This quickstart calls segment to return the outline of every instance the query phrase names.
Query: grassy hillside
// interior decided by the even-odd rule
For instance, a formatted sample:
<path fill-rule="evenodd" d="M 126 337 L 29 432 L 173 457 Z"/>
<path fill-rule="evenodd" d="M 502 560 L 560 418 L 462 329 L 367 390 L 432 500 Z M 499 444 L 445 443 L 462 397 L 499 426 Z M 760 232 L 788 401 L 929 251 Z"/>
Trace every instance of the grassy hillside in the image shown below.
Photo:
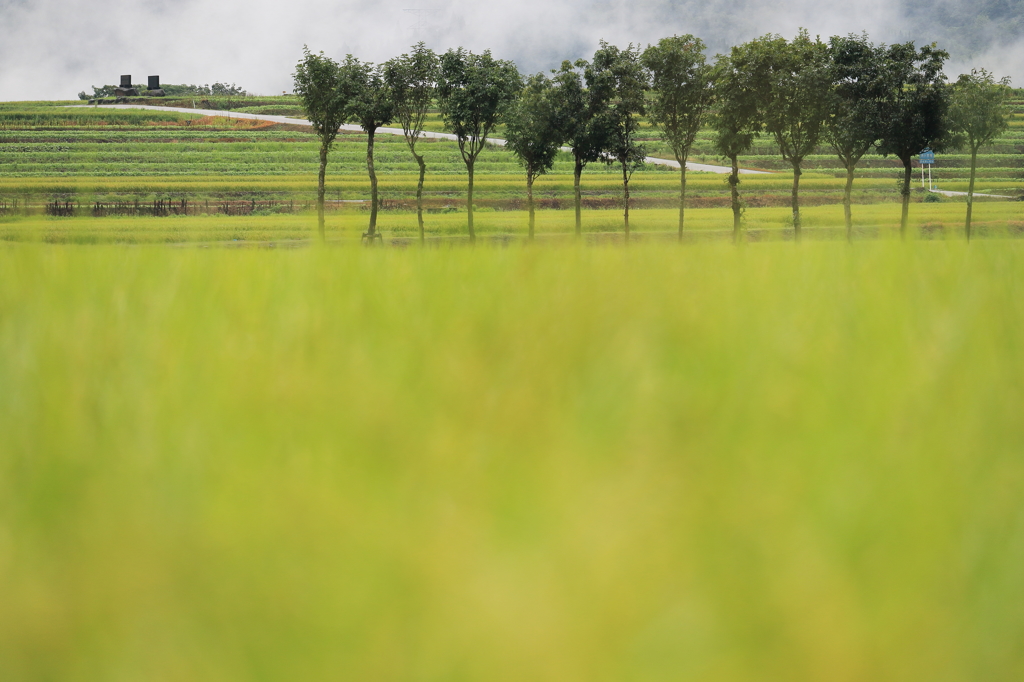
<path fill-rule="evenodd" d="M 108 227 L 40 223 L 47 220 L 152 216 L 217 216 L 236 218 L 308 213 L 313 208 L 318 142 L 307 127 L 169 112 L 114 110 L 101 107 L 68 109 L 53 103 L 0 103 L 0 234 L 9 239 L 27 235 L 94 234 L 109 232 Z M 379 135 L 375 163 L 381 176 L 385 230 L 401 237 L 414 204 L 416 166 L 401 136 Z M 365 135 L 346 132 L 339 136 L 328 171 L 329 210 L 343 222 L 364 209 L 370 190 L 365 171 Z M 508 214 L 496 223 L 519 224 L 524 206 L 525 179 L 513 156 L 501 147 L 486 149 L 477 164 L 477 207 Z M 1013 127 L 982 152 L 977 192 L 1024 197 L 1024 102 L 1016 102 Z M 465 211 L 465 168 L 454 142 L 425 139 L 419 144 L 429 166 L 424 203 L 432 216 Z M 754 212 L 789 205 L 791 178 L 768 139 L 761 139 L 742 165 L 775 170 L 771 176 L 745 176 L 740 189 L 751 226 L 763 221 Z M 884 210 L 867 209 L 867 205 L 890 205 L 897 200 L 898 163 L 893 160 L 867 156 L 855 184 L 854 201 L 865 209 L 854 213 L 862 226 L 870 228 L 889 223 Z M 621 209 L 621 187 L 617 168 L 591 163 L 584 176 L 583 188 L 589 228 L 614 223 L 613 212 Z M 835 158 L 824 150 L 810 159 L 800 186 L 803 207 L 839 207 L 844 175 Z M 677 206 L 678 172 L 652 165 L 633 176 L 632 208 L 656 211 Z M 537 195 L 542 212 L 572 207 L 571 159 L 564 153 L 551 173 L 538 182 Z M 694 209 L 720 209 L 729 205 L 728 188 L 721 175 L 690 173 L 689 206 Z M 213 108 L 299 114 L 294 97 L 197 102 Z M 934 174 L 939 188 L 965 191 L 966 173 L 962 156 L 942 155 Z M 175 224 L 138 239 L 149 241 L 203 233 L 202 222 L 183 227 Z M 711 131 L 703 131 L 690 160 L 720 164 L 709 148 Z M 651 155 L 668 155 L 656 132 L 648 126 L 643 130 Z M 209 235 L 249 234 L 248 228 L 225 223 Z M 437 235 L 450 233 L 451 219 L 432 218 L 430 229 Z M 568 216 L 544 220 L 558 233 Z M 955 224 L 957 209 L 950 208 L 939 222 Z M 296 234 L 283 218 L 275 227 L 282 234 Z M 1012 209 L 994 209 L 1003 221 L 1013 219 Z M 960 200 L 931 196 L 944 204 L 956 205 Z M 657 224 L 671 230 L 668 214 Z M 917 190 L 914 201 L 922 202 L 927 194 Z M 430 127 L 441 127 L 435 113 Z M 192 103 L 170 99 L 172 105 Z M 121 233 L 135 230 L 121 225 Z"/>

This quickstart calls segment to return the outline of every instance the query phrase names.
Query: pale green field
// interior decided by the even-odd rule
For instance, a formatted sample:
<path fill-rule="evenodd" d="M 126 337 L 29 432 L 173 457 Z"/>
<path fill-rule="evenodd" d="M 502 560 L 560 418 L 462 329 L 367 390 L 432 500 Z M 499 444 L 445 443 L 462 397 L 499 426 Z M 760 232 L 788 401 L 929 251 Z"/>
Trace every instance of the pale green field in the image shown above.
<path fill-rule="evenodd" d="M 221 242 L 225 241 L 258 242 L 312 239 L 316 226 L 316 216 L 302 213 L 254 216 L 83 217 L 61 218 L 38 216 L 0 218 L 0 240 L 69 243 Z M 958 202 L 912 203 L 910 217 L 912 232 L 916 234 L 922 227 L 952 237 L 962 236 L 966 205 Z M 1001 201 L 975 203 L 973 222 L 980 235 L 1019 232 L 1024 225 L 1024 203 Z M 901 208 L 897 203 L 854 205 L 853 214 L 858 237 L 888 236 L 898 232 Z M 490 211 L 478 209 L 475 216 L 476 230 L 483 236 L 526 236 L 528 220 L 526 211 Z M 631 209 L 631 228 L 639 237 L 674 238 L 678 223 L 678 209 Z M 792 232 L 791 211 L 788 207 L 748 208 L 744 215 L 744 230 L 768 233 L 762 237 L 782 239 Z M 808 237 L 844 238 L 842 205 L 806 207 L 800 211 Z M 368 212 L 351 207 L 327 214 L 326 231 L 328 241 L 358 241 L 367 228 Z M 717 231 L 722 238 L 731 238 L 732 213 L 730 208 L 695 208 L 686 210 L 686 231 L 696 236 Z M 378 227 L 387 239 L 418 240 L 416 215 L 408 212 L 381 212 Z M 574 231 L 574 213 L 570 210 L 542 210 L 536 213 L 538 237 L 569 237 Z M 425 215 L 425 230 L 428 237 L 462 237 L 466 236 L 466 212 Z M 623 225 L 621 210 L 583 210 L 583 229 L 588 235 L 622 233 Z"/>
<path fill-rule="evenodd" d="M 993 239 L 943 241 L 610 247 L 242 250 L 10 245 L 0 246 L 0 680 L 83 680 L 706 681 L 1017 681 L 1024 668 L 1024 242 Z"/>

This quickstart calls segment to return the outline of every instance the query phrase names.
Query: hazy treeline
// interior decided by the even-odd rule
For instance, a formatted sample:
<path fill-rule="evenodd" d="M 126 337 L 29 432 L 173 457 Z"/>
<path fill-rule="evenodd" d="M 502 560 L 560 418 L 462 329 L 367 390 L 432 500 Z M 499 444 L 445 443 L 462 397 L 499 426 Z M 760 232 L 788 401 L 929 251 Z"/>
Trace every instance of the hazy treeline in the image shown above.
<path fill-rule="evenodd" d="M 162 84 L 161 88 L 167 96 L 174 97 L 201 96 L 246 96 L 250 93 L 233 83 L 229 84 L 217 82 L 211 85 L 179 84 Z M 78 92 L 78 98 L 82 100 L 98 99 L 115 96 L 116 85 L 105 85 L 100 87 L 90 86 L 93 92 L 89 94 L 84 91 Z M 134 84 L 134 88 L 144 95 L 148 88 L 146 84 Z"/>
<path fill-rule="evenodd" d="M 666 37 L 645 48 L 631 43 L 623 49 L 603 41 L 590 60 L 564 61 L 558 69 L 525 77 L 512 62 L 458 48 L 437 54 L 419 42 L 410 52 L 377 65 L 349 55 L 341 62 L 306 50 L 293 75 L 295 91 L 321 140 L 318 201 L 320 234 L 324 235 L 323 194 L 328 156 L 341 123 L 355 122 L 367 133 L 367 167 L 371 183 L 371 212 L 367 240 L 375 240 L 378 197 L 372 145 L 377 128 L 399 122 L 420 170 L 417 204 L 421 238 L 423 233 L 421 193 L 426 164 L 416 150 L 428 108 L 436 106 L 447 130 L 455 136 L 468 173 L 467 226 L 470 239 L 474 240 L 473 211 L 474 166 L 495 126 L 504 125 L 506 144 L 525 169 L 531 239 L 534 231 L 533 181 L 551 168 L 560 149 L 573 156 L 577 236 L 581 233 L 581 175 L 589 163 L 605 163 L 621 169 L 624 232 L 629 240 L 629 182 L 634 171 L 643 166 L 646 151 L 638 135 L 644 118 L 659 131 L 680 165 L 679 238 L 683 238 L 687 156 L 701 127 L 712 126 L 716 152 L 729 159 L 734 233 L 738 238 L 741 222 L 739 157 L 749 151 L 756 137 L 770 137 L 793 170 L 792 223 L 798 240 L 801 233 L 799 186 L 803 160 L 823 144 L 832 148 L 847 171 L 844 205 L 847 233 L 852 236 L 851 193 L 857 162 L 870 151 L 898 158 L 903 165 L 901 235 L 906 231 L 913 159 L 926 150 L 970 149 L 971 171 L 965 227 L 969 239 L 977 150 L 1007 127 L 1005 104 L 1009 80 L 996 81 L 987 70 L 973 70 L 951 83 L 942 69 L 950 55 L 934 43 L 917 48 L 914 43 L 874 44 L 866 34 L 830 37 L 826 42 L 801 30 L 792 40 L 770 33 L 709 59 L 704 41 L 691 35 Z"/>

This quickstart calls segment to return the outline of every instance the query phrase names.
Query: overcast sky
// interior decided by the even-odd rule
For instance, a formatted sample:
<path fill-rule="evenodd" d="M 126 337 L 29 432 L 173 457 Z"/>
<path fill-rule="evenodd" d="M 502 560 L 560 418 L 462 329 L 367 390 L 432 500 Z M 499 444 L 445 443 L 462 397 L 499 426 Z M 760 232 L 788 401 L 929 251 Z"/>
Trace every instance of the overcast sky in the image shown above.
<path fill-rule="evenodd" d="M 349 52 L 365 60 L 381 61 L 400 53 L 419 39 L 438 50 L 460 45 L 476 51 L 490 48 L 496 57 L 514 59 L 522 70 L 531 72 L 555 67 L 564 59 L 591 55 L 601 38 L 622 46 L 631 41 L 645 44 L 675 33 L 693 33 L 708 41 L 712 53 L 726 50 L 728 46 L 772 31 L 791 37 L 801 25 L 822 36 L 867 31 L 874 41 L 929 40 L 939 37 L 905 19 L 898 0 L 777 0 L 773 2 L 750 0 L 517 0 L 502 2 L 475 0 L 382 0 L 375 4 L 345 0 L 284 0 L 278 3 L 225 0 L 0 0 L 0 100 L 73 98 L 91 85 L 116 84 L 120 74 L 131 74 L 134 81 L 144 83 L 147 75 L 159 74 L 163 83 L 193 83 L 232 82 L 260 95 L 291 91 L 291 74 L 305 44 L 339 59 Z M 995 44 L 985 54 L 957 55 L 947 71 L 952 77 L 974 65 L 1013 77 L 1015 86 L 1024 85 L 1024 41 Z"/>

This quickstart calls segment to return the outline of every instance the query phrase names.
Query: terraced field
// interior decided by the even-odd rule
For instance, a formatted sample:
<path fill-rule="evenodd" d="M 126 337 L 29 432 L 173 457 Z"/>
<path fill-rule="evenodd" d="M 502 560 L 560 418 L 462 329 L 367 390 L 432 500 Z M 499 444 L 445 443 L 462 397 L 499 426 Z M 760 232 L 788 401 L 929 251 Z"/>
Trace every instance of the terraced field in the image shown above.
<path fill-rule="evenodd" d="M 19 239 L 42 234 L 56 239 L 73 231 L 87 241 L 108 231 L 59 229 L 47 221 L 81 217 L 96 218 L 211 215 L 255 218 L 309 212 L 314 197 L 318 142 L 308 127 L 180 113 L 89 108 L 67 109 L 61 103 L 3 103 L 0 112 L 0 239 Z M 477 166 L 477 210 L 508 213 L 502 219 L 484 220 L 497 233 L 516 232 L 525 199 L 523 172 L 510 153 L 496 146 L 483 154 Z M 328 177 L 328 196 L 339 227 L 360 221 L 370 192 L 365 173 L 365 136 L 360 133 L 342 133 L 332 154 Z M 760 139 L 742 165 L 776 172 L 771 175 L 744 178 L 741 188 L 749 224 L 785 229 L 786 220 L 757 210 L 788 206 L 791 176 L 769 139 Z M 413 205 L 416 166 L 400 136 L 378 135 L 376 167 L 381 175 L 385 232 L 401 234 Z M 977 192 L 1024 196 L 1024 100 L 1017 100 L 1010 130 L 981 154 Z M 428 165 L 425 203 L 429 214 L 464 212 L 465 169 L 454 142 L 427 138 L 419 143 Z M 615 229 L 615 214 L 622 206 L 617 168 L 592 163 L 584 175 L 585 230 L 596 232 Z M 651 166 L 633 176 L 631 208 L 652 212 L 648 229 L 671 230 L 670 220 L 656 217 L 658 211 L 676 206 L 678 172 L 665 167 Z M 801 185 L 803 207 L 833 207 L 838 222 L 844 172 L 833 155 L 822 149 L 808 160 Z M 897 200 L 898 161 L 871 155 L 864 160 L 855 187 L 855 203 L 889 205 Z M 729 217 L 714 210 L 729 205 L 723 176 L 690 172 L 689 208 L 710 210 L 703 220 L 693 213 L 694 225 L 726 226 Z M 167 105 L 298 116 L 302 114 L 294 97 L 211 100 L 166 100 Z M 541 210 L 559 211 L 572 207 L 571 159 L 566 153 L 535 187 Z M 934 176 L 940 189 L 966 190 L 966 155 L 940 155 Z M 721 164 L 710 148 L 711 131 L 702 131 L 690 161 Z M 864 228 L 885 228 L 885 210 L 854 212 Z M 655 131 L 647 125 L 644 136 L 650 155 L 670 157 Z M 457 217 L 428 224 L 428 234 L 452 234 Z M 558 213 L 543 221 L 554 234 L 565 230 L 570 214 Z M 1014 211 L 1009 207 L 994 209 L 995 221 L 1013 220 Z M 958 211 L 950 206 L 939 223 L 956 224 Z M 160 235 L 195 235 L 197 230 L 157 230 Z M 441 122 L 435 112 L 427 128 L 441 130 Z M 216 234 L 247 234 L 247 230 L 221 229 Z M 958 199 L 941 198 L 939 203 L 956 204 Z M 914 200 L 924 201 L 926 193 L 920 189 Z M 148 242 L 150 231 L 138 238 Z"/>

